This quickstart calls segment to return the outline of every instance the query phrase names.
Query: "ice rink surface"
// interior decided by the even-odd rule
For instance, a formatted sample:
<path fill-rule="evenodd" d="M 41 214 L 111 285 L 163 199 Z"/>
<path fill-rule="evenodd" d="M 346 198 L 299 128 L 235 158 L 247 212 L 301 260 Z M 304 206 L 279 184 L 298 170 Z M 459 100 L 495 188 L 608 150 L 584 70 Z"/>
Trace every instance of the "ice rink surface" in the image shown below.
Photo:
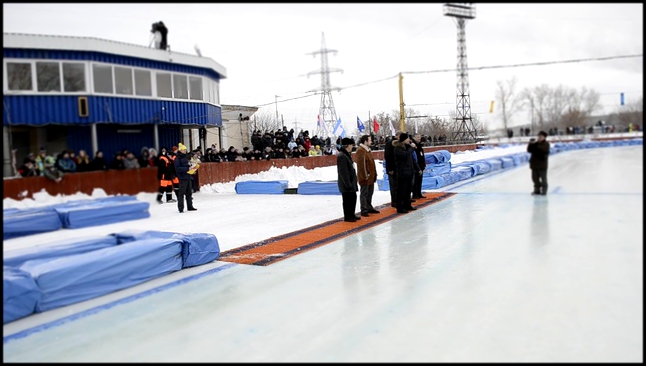
<path fill-rule="evenodd" d="M 550 157 L 548 196 L 533 196 L 528 164 L 483 175 L 442 189 L 457 195 L 310 251 L 264 267 L 218 262 L 181 271 L 184 277 L 154 281 L 106 296 L 5 324 L 3 362 L 453 362 L 643 362 L 643 145 L 565 151 Z"/>

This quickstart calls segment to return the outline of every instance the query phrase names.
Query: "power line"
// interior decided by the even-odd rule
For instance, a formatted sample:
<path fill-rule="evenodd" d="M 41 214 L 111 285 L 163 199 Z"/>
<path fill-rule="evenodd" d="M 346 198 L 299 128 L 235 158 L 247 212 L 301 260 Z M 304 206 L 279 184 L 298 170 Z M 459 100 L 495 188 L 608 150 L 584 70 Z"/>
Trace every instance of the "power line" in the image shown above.
<path fill-rule="evenodd" d="M 616 59 L 629 58 L 643 57 L 643 54 L 638 54 L 634 55 L 624 55 L 593 58 L 553 61 L 519 64 L 486 66 L 478 67 L 471 67 L 467 70 L 480 70 L 502 68 L 509 68 L 529 66 L 541 66 L 565 63 L 573 63 L 593 61 L 600 61 Z M 376 80 L 339 88 L 339 91 L 381 82 L 397 78 L 399 74 L 396 75 Z M 452 72 L 456 72 L 458 69 L 438 69 L 440 70 L 420 71 L 412 71 L 402 72 L 402 74 L 420 74 L 429 73 Z M 283 102 L 315 96 L 319 93 L 315 93 L 309 95 L 287 99 L 282 100 L 278 102 Z M 260 107 L 275 104 L 276 102 L 261 104 L 256 106 Z"/>
<path fill-rule="evenodd" d="M 476 67 L 469 67 L 468 70 L 479 70 L 501 68 L 508 68 L 530 66 L 541 66 L 553 64 L 571 63 L 593 61 L 600 61 L 624 58 L 628 58 L 643 57 L 643 54 L 639 54 L 635 55 L 628 55 L 614 56 L 594 58 L 582 59 L 567 60 L 557 61 L 552 61 L 532 63 L 519 64 L 505 65 L 499 65 Z M 440 69 L 442 70 L 418 71 L 412 71 L 402 72 L 402 74 L 417 74 L 428 73 L 449 72 L 453 72 L 458 70 L 456 69 Z"/>

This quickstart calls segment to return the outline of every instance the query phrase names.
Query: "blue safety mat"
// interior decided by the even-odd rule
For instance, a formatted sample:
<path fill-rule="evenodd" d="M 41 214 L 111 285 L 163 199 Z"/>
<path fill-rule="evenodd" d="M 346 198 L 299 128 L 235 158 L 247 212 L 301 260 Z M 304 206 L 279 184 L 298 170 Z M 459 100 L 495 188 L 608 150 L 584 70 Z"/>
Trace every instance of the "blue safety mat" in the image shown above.
<path fill-rule="evenodd" d="M 450 172 L 452 168 L 452 163 L 450 162 L 447 162 L 443 163 L 435 163 L 427 164 L 427 165 L 423 173 L 425 177 L 429 177 L 441 175 Z"/>
<path fill-rule="evenodd" d="M 113 223 L 150 217 L 149 210 L 149 203 L 138 201 L 135 196 L 123 195 L 91 199 L 75 200 L 41 207 L 25 209 L 11 209 L 3 210 L 3 240 L 57 230 L 64 228 L 72 229 Z"/>
<path fill-rule="evenodd" d="M 433 152 L 425 153 L 424 155 L 426 164 L 440 164 L 449 162 L 451 158 L 451 153 L 447 150 L 438 150 Z"/>
<path fill-rule="evenodd" d="M 58 230 L 63 226 L 58 213 L 53 208 L 31 208 L 23 210 L 3 210 L 3 240 L 24 236 L 31 235 Z"/>
<path fill-rule="evenodd" d="M 89 202 L 83 205 L 59 207 L 55 209 L 58 213 L 62 224 L 64 228 L 74 229 L 108 224 L 126 221 L 146 218 L 150 217 L 149 208 L 149 202 L 133 201 L 97 201 Z"/>
<path fill-rule="evenodd" d="M 47 259 L 52 260 L 61 257 L 77 254 L 84 253 L 117 245 L 118 243 L 116 238 L 112 236 L 91 236 L 83 238 L 68 239 L 45 245 L 5 251 L 3 255 L 3 266 L 18 267 L 29 260 L 40 259 Z"/>
<path fill-rule="evenodd" d="M 209 263 L 215 260 L 219 257 L 220 251 L 219 242 L 214 234 L 206 233 L 180 233 L 156 231 L 144 231 L 130 230 L 119 233 L 111 234 L 120 244 L 124 244 L 138 240 L 154 238 L 162 238 L 166 239 L 171 238 L 182 240 L 183 244 L 182 251 L 182 268 L 192 267 Z"/>
<path fill-rule="evenodd" d="M 219 257 L 220 247 L 215 235 L 208 233 L 177 233 L 171 232 L 130 230 L 105 236 L 90 236 L 80 239 L 65 240 L 43 246 L 19 249 L 5 252 L 4 256 L 5 272 L 4 280 L 5 314 L 5 323 L 33 313 L 68 305 L 113 292 L 182 269 L 212 262 Z"/>
<path fill-rule="evenodd" d="M 338 185 L 338 181 L 310 181 L 299 183 L 297 191 L 298 194 L 307 195 L 341 195 Z"/>
<path fill-rule="evenodd" d="M 245 181 L 236 183 L 235 190 L 237 194 L 284 194 L 286 189 L 288 188 L 288 180 L 262 181 L 255 181 Z"/>
<path fill-rule="evenodd" d="M 182 241 L 178 239 L 153 238 L 135 241 L 127 244 L 114 246 L 85 253 L 61 257 L 54 260 L 46 259 L 36 259 L 25 262 L 20 268 L 30 273 L 40 290 L 42 297 L 36 307 L 36 312 L 42 312 L 93 298 L 136 285 L 143 282 L 180 270 L 182 266 Z"/>
<path fill-rule="evenodd" d="M 3 266 L 3 324 L 25 317 L 35 312 L 36 306 L 42 297 L 39 289 L 31 275 L 26 271 L 13 267 Z"/>

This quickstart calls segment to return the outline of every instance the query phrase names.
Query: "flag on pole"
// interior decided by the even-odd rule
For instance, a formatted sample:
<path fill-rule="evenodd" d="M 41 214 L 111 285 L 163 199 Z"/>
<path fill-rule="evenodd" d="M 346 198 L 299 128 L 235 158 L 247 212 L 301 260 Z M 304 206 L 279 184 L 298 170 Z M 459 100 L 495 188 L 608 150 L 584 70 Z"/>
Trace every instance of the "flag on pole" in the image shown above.
<path fill-rule="evenodd" d="M 392 123 L 392 121 L 389 121 L 389 125 L 391 134 L 391 136 L 395 136 L 396 135 L 396 131 Z"/>
<path fill-rule="evenodd" d="M 377 122 L 376 117 L 374 117 L 373 122 L 373 129 L 374 133 L 377 133 L 379 130 L 379 124 Z"/>
<path fill-rule="evenodd" d="M 622 93 L 624 92 L 620 93 L 620 103 L 623 107 L 624 103 L 624 93 Z"/>
<path fill-rule="evenodd" d="M 346 134 L 346 132 L 342 124 L 341 119 L 340 117 L 339 117 L 335 126 L 334 131 L 333 130 L 334 135 L 339 136 L 342 138 L 344 138 Z"/>
<path fill-rule="evenodd" d="M 361 121 L 357 115 L 357 127 L 359 131 L 359 132 L 363 132 L 365 130 L 365 126 L 364 125 Z"/>
<path fill-rule="evenodd" d="M 321 129 L 322 127 L 322 123 L 320 117 L 320 115 L 317 115 L 317 125 L 318 129 Z"/>
<path fill-rule="evenodd" d="M 494 101 L 491 101 L 489 111 L 489 113 L 493 113 L 494 105 Z"/>

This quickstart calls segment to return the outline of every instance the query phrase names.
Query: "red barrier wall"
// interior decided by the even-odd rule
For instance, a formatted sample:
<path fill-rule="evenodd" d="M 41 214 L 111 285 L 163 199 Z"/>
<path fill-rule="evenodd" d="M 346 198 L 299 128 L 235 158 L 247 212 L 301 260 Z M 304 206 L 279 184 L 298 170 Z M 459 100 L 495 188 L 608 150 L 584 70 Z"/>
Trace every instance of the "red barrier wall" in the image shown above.
<path fill-rule="evenodd" d="M 95 188 L 101 188 L 109 195 L 123 194 L 128 195 L 135 195 L 140 192 L 157 192 L 158 188 L 157 173 L 157 168 L 144 168 L 131 170 L 113 170 L 66 174 L 61 182 L 57 183 L 44 177 L 12 178 L 4 178 L 3 183 L 3 198 L 11 198 L 19 200 L 25 198 L 32 198 L 34 193 L 37 193 L 44 189 L 49 195 L 71 195 L 79 192 L 91 195 Z M 278 168 L 293 166 L 301 166 L 307 169 L 336 165 L 336 156 L 318 156 L 293 159 L 278 159 L 266 161 L 227 162 L 217 163 L 202 163 L 199 172 L 199 185 L 230 182 L 235 180 L 237 176 L 245 174 L 254 174 L 268 170 L 273 166 Z M 446 150 L 452 153 L 459 151 L 473 150 L 477 148 L 476 144 L 426 147 L 424 152 L 430 152 L 438 150 Z M 383 160 L 383 150 L 372 152 L 376 160 Z"/>

